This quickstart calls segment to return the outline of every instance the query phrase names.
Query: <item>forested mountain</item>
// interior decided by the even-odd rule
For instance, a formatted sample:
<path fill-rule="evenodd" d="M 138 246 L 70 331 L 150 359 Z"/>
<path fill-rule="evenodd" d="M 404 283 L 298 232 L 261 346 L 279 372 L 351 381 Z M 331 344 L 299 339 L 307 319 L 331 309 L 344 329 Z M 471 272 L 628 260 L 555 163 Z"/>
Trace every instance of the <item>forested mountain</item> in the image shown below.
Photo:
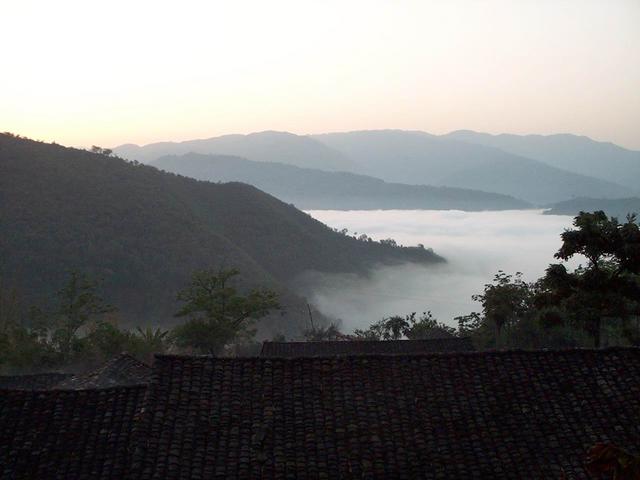
<path fill-rule="evenodd" d="M 123 145 L 113 149 L 116 154 L 126 159 L 148 163 L 162 156 L 169 155 L 178 155 L 192 152 L 204 154 L 217 154 L 239 156 L 255 161 L 278 162 L 299 166 L 327 170 L 349 171 L 354 168 L 353 162 L 340 153 L 309 137 L 283 132 L 266 131 L 244 135 L 227 135 L 206 139 L 181 142 L 166 142 L 150 144 L 143 147 L 131 144 Z"/>
<path fill-rule="evenodd" d="M 517 209 L 531 207 L 527 203 L 512 197 L 478 191 L 454 188 L 388 183 L 373 177 L 342 172 L 331 172 L 297 167 L 280 163 L 256 162 L 238 157 L 192 154 L 180 156 L 166 156 L 152 162 L 152 165 L 164 170 L 202 180 L 223 182 L 238 181 L 250 184 L 286 202 L 295 204 L 299 208 L 308 209 L 455 209 L 471 211 Z"/>
<path fill-rule="evenodd" d="M 632 194 L 631 189 L 613 183 L 563 170 L 535 160 L 512 154 L 496 148 L 431 135 L 423 132 L 392 130 L 382 130 L 312 135 L 313 138 L 342 153 L 360 166 L 359 172 L 393 182 L 438 185 L 474 189 L 514 196 L 539 205 L 568 199 L 572 197 L 589 195 L 607 198 L 618 198 Z"/>
<path fill-rule="evenodd" d="M 0 138 L 0 274 L 5 284 L 16 286 L 28 302 L 48 297 L 64 283 L 69 269 L 77 269 L 104 280 L 105 297 L 119 308 L 125 320 L 131 323 L 160 323 L 168 321 L 175 311 L 175 292 L 184 286 L 195 269 L 237 267 L 248 285 L 267 284 L 286 293 L 297 275 L 307 270 L 338 272 L 366 271 L 373 264 L 411 261 L 426 263 L 442 261 L 436 254 L 420 248 L 395 248 L 390 245 L 361 241 L 339 234 L 302 212 L 253 187 L 241 183 L 213 184 L 166 173 L 149 166 L 132 164 L 121 159 L 2 134 Z M 293 301 L 289 292 L 284 306 Z"/>
<path fill-rule="evenodd" d="M 549 210 L 545 211 L 544 214 L 557 215 L 567 215 L 576 216 L 580 211 L 589 212 L 600 210 L 604 211 L 607 215 L 616 217 L 622 221 L 626 218 L 627 214 L 634 213 L 640 215 L 640 197 L 629 197 L 631 198 L 617 199 L 577 198 L 549 205 Z"/>
<path fill-rule="evenodd" d="M 587 137 L 568 134 L 544 135 L 517 135 L 507 134 L 493 135 L 466 130 L 452 132 L 444 137 L 451 139 L 498 148 L 504 151 L 541 161 L 553 166 L 578 173 L 618 183 L 632 189 L 636 192 L 640 191 L 638 183 L 640 176 L 640 152 L 626 149 L 608 142 L 597 142 Z"/>

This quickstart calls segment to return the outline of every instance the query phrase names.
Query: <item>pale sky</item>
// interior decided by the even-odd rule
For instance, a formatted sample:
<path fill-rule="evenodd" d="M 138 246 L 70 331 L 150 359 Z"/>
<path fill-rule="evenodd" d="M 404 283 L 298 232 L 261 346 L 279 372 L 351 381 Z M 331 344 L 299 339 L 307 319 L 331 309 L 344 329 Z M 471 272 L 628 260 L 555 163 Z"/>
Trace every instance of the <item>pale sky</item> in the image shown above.
<path fill-rule="evenodd" d="M 143 144 L 163 140 L 182 140 L 265 130 L 281 130 L 300 134 L 383 128 L 416 129 L 438 134 L 458 129 L 470 129 L 492 133 L 575 133 L 640 150 L 640 0 L 540 0 L 304 1 L 142 1 L 0 0 L 0 130 L 73 146 L 113 146 L 128 142 Z"/>

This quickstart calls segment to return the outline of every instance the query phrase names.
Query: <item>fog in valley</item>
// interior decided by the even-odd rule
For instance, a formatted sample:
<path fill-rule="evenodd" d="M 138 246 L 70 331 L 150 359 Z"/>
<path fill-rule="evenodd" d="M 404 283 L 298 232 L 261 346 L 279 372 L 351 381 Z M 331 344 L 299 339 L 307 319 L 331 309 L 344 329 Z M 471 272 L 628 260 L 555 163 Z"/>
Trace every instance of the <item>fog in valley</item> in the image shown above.
<path fill-rule="evenodd" d="M 470 299 L 473 294 L 482 292 L 484 284 L 490 281 L 499 269 L 509 273 L 521 271 L 525 280 L 533 281 L 541 276 L 560 246 L 560 233 L 572 223 L 572 216 L 543 215 L 541 210 L 520 210 L 496 212 L 480 212 L 412 210 L 356 211 L 315 210 L 307 212 L 313 217 L 339 230 L 347 228 L 350 234 L 367 234 L 375 240 L 391 238 L 406 246 L 421 244 L 446 258 L 447 263 L 433 266 L 420 266 L 409 264 L 398 266 L 381 266 L 372 270 L 368 277 L 351 274 L 308 274 L 301 281 L 301 291 L 324 314 L 341 319 L 344 331 L 365 327 L 384 316 L 429 310 L 440 320 L 454 326 L 453 317 L 479 310 L 479 305 Z"/>

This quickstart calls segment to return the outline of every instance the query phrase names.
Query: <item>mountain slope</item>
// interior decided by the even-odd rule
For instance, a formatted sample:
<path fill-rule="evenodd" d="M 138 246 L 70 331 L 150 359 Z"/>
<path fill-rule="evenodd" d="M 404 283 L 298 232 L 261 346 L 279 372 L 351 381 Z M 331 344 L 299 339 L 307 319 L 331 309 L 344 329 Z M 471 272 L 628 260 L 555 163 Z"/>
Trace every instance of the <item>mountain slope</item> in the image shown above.
<path fill-rule="evenodd" d="M 365 243 L 339 234 L 302 212 L 250 186 L 238 183 L 212 184 L 165 173 L 148 166 L 131 164 L 121 159 L 0 134 L 0 274 L 8 284 L 17 286 L 30 302 L 52 295 L 65 280 L 67 270 L 75 268 L 104 279 L 106 297 L 119 307 L 126 321 L 133 323 L 168 322 L 175 309 L 174 293 L 184 285 L 194 270 L 204 268 L 235 267 L 241 270 L 246 285 L 269 284 L 286 293 L 297 275 L 308 270 L 339 272 L 365 271 L 375 263 L 414 262 L 428 263 L 442 261 L 437 255 L 419 248 L 395 248 L 377 243 Z"/>
<path fill-rule="evenodd" d="M 639 191 L 638 180 L 640 176 L 640 152 L 625 149 L 611 143 L 598 142 L 586 137 L 567 134 L 546 135 L 517 135 L 507 134 L 493 135 L 465 130 L 448 133 L 444 137 L 476 144 L 495 147 L 508 152 L 544 162 L 552 166 L 617 183 Z"/>
<path fill-rule="evenodd" d="M 179 155 L 189 153 L 213 154 L 230 155 L 244 157 L 255 161 L 278 162 L 304 167 L 328 170 L 335 170 L 348 171 L 354 168 L 353 162 L 340 153 L 309 137 L 296 135 L 289 133 L 268 131 L 242 135 L 228 135 L 201 140 L 195 140 L 176 143 L 171 142 L 155 143 L 140 147 L 132 144 L 122 145 L 113 149 L 116 154 L 124 158 L 149 163 L 160 157 L 168 155 Z"/>
<path fill-rule="evenodd" d="M 560 201 L 570 198 L 589 195 L 604 197 L 618 197 L 629 194 L 630 190 L 618 185 L 590 177 L 577 174 L 552 167 L 543 163 L 517 156 L 515 160 L 502 160 L 493 162 L 487 165 L 470 168 L 445 177 L 440 181 L 444 184 L 473 189 L 488 189 L 502 193 L 506 195 L 518 196 L 538 205 L 542 205 L 546 203 Z"/>
<path fill-rule="evenodd" d="M 549 205 L 549 210 L 545 211 L 544 214 L 555 215 L 567 215 L 576 216 L 580 211 L 590 212 L 601 210 L 610 216 L 614 216 L 623 221 L 628 214 L 636 213 L 640 215 L 640 197 L 630 197 L 632 198 L 616 199 L 578 198 Z"/>
<path fill-rule="evenodd" d="M 542 162 L 519 156 L 491 147 L 438 137 L 422 132 L 391 130 L 382 130 L 314 135 L 313 138 L 342 153 L 361 166 L 358 172 L 394 182 L 439 185 L 474 189 L 514 196 L 536 204 L 543 204 L 568 199 L 574 196 L 595 195 L 606 198 L 617 198 L 630 195 L 632 190 L 613 183 L 577 174 L 550 166 Z"/>
<path fill-rule="evenodd" d="M 527 203 L 511 197 L 477 191 L 452 188 L 388 183 L 372 177 L 342 172 L 329 172 L 312 169 L 305 169 L 280 163 L 256 162 L 237 157 L 189 154 L 181 156 L 166 156 L 154 161 L 152 165 L 164 170 L 202 180 L 227 182 L 238 181 L 250 184 L 286 202 L 295 204 L 300 209 L 455 209 L 471 211 L 517 209 L 531 207 Z"/>

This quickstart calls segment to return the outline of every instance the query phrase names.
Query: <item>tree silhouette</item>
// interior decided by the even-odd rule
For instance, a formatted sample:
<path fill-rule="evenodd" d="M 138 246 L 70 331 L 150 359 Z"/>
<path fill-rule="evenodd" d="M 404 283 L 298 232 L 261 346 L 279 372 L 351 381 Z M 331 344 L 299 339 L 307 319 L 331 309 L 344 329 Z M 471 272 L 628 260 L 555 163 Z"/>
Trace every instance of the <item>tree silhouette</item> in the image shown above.
<path fill-rule="evenodd" d="M 189 317 L 188 321 L 173 330 L 173 337 L 179 346 L 191 348 L 201 353 L 216 355 L 228 344 L 239 337 L 252 335 L 250 328 L 252 322 L 268 314 L 271 310 L 279 308 L 276 292 L 264 289 L 254 289 L 244 296 L 238 293 L 232 283 L 232 279 L 240 273 L 234 269 L 222 269 L 218 271 L 204 270 L 195 272 L 189 285 L 178 293 L 177 299 L 185 304 L 174 316 L 179 317 Z"/>

